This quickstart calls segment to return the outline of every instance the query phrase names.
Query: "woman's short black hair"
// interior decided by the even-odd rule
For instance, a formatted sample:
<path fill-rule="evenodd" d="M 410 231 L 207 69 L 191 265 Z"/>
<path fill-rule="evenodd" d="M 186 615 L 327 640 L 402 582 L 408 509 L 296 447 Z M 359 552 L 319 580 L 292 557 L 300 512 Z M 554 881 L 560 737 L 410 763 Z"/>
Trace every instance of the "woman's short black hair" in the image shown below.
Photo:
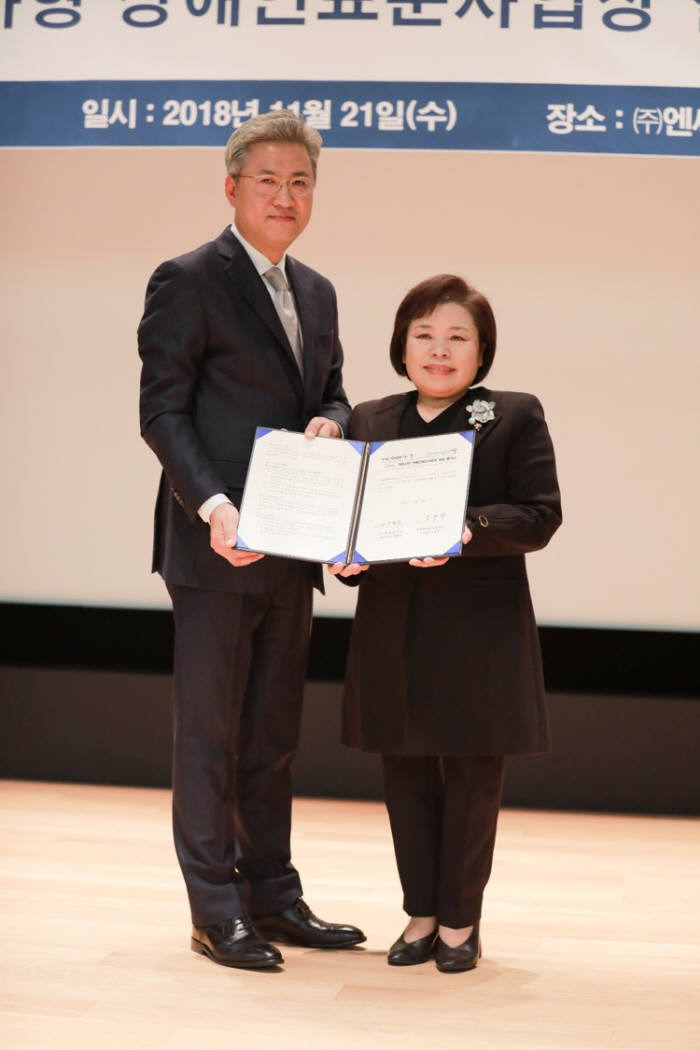
<path fill-rule="evenodd" d="M 398 375 L 406 376 L 406 368 L 403 360 L 408 329 L 411 322 L 417 318 L 429 316 L 440 303 L 454 302 L 464 307 L 470 314 L 478 331 L 482 360 L 474 379 L 474 384 L 480 383 L 489 371 L 495 355 L 496 345 L 496 321 L 489 302 L 485 297 L 457 275 L 443 274 L 426 279 L 408 291 L 397 310 L 390 346 L 390 360 Z"/>

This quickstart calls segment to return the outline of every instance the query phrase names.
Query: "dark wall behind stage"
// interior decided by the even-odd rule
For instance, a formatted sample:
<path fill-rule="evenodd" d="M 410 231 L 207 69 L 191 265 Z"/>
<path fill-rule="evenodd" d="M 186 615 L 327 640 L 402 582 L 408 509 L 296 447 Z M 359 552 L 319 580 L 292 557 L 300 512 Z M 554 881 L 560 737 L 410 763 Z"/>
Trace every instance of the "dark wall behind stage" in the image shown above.
<path fill-rule="evenodd" d="M 169 612 L 0 603 L 0 694 L 2 698 L 1 777 L 151 786 L 170 785 L 170 711 L 172 628 Z M 700 813 L 700 779 L 697 775 L 700 737 L 700 693 L 697 633 L 624 631 L 544 627 L 540 629 L 552 727 L 553 749 L 546 755 L 509 759 L 504 803 L 514 806 L 625 812 L 689 814 Z M 301 743 L 294 769 L 296 794 L 348 798 L 378 798 L 382 793 L 378 758 L 348 750 L 339 743 L 342 679 L 351 623 L 341 619 L 318 618 L 314 621 Z"/>

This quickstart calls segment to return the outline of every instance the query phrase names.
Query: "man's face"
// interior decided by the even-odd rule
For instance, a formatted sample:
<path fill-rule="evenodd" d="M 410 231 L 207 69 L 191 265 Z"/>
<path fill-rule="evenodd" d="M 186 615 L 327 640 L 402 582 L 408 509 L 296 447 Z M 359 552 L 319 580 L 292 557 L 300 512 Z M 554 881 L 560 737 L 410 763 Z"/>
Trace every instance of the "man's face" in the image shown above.
<path fill-rule="evenodd" d="M 238 178 L 227 176 L 225 186 L 227 198 L 236 211 L 235 224 L 245 239 L 274 263 L 278 262 L 289 246 L 305 228 L 310 218 L 313 200 L 313 190 L 306 196 L 295 196 L 294 185 L 302 186 L 305 180 L 313 185 L 313 170 L 307 150 L 302 145 L 274 142 L 258 142 L 250 148 L 248 158 Z M 267 195 L 272 188 L 273 194 Z"/>

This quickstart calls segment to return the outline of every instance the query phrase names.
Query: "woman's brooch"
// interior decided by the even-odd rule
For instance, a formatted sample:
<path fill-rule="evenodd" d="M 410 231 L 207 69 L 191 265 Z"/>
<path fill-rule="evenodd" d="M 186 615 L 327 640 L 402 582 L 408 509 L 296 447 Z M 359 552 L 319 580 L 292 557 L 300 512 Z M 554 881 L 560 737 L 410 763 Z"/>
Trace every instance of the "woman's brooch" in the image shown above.
<path fill-rule="evenodd" d="M 466 412 L 470 414 L 468 422 L 478 431 L 484 423 L 494 420 L 495 416 L 493 410 L 496 402 L 477 399 L 471 404 L 466 406 Z"/>

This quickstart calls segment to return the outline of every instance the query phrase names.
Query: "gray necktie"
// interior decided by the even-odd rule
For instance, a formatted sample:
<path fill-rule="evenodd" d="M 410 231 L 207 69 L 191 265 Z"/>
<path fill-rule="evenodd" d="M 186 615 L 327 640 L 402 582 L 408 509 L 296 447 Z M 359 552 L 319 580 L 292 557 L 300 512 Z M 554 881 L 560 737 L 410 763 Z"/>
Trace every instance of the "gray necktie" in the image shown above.
<path fill-rule="evenodd" d="M 275 306 L 292 348 L 299 371 L 303 376 L 303 367 L 299 326 L 294 301 L 285 276 L 280 267 L 274 266 L 265 272 L 264 276 L 276 292 L 274 299 Z"/>

